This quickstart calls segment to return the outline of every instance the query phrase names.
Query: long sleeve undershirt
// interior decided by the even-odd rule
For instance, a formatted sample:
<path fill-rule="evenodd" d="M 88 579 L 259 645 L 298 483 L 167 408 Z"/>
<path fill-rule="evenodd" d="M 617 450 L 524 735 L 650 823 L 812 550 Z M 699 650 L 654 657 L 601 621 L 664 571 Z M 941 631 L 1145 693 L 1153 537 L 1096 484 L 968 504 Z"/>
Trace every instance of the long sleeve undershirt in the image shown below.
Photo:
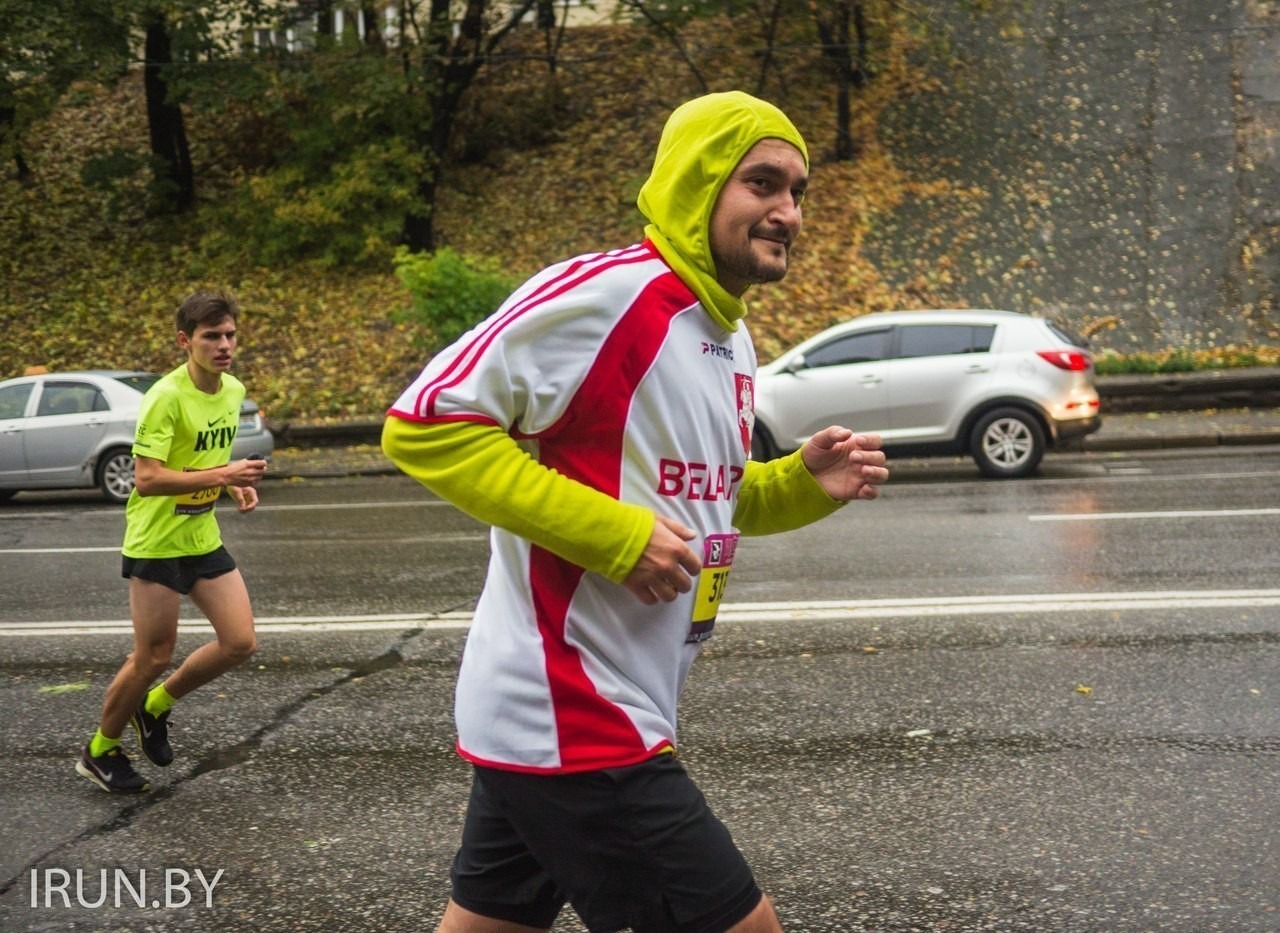
<path fill-rule="evenodd" d="M 393 416 L 387 418 L 382 433 L 382 451 L 402 470 L 473 518 L 516 534 L 581 567 L 619 583 L 629 575 L 649 541 L 656 518 L 648 508 L 622 502 L 540 464 L 499 426 L 472 422 L 417 423 Z M 798 452 L 767 463 L 747 462 L 733 522 L 744 535 L 760 535 L 796 529 L 836 511 L 844 503 L 831 499 L 807 470 Z"/>

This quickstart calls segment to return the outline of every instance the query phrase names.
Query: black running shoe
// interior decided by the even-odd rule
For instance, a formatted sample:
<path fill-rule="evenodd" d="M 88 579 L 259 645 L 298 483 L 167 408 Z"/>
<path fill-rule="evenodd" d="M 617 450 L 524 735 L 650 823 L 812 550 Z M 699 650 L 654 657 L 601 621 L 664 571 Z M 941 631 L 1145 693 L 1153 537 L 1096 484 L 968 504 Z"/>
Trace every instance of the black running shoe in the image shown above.
<path fill-rule="evenodd" d="M 117 747 L 97 757 L 91 755 L 87 744 L 76 766 L 77 772 L 95 783 L 105 791 L 113 793 L 139 793 L 149 791 L 150 787 L 147 781 L 135 771 L 126 755 Z"/>
<path fill-rule="evenodd" d="M 130 724 L 137 733 L 141 749 L 146 757 L 155 765 L 161 767 L 168 766 L 173 760 L 173 753 L 167 737 L 169 711 L 157 717 L 147 713 L 144 702 L 135 712 L 130 719 Z"/>

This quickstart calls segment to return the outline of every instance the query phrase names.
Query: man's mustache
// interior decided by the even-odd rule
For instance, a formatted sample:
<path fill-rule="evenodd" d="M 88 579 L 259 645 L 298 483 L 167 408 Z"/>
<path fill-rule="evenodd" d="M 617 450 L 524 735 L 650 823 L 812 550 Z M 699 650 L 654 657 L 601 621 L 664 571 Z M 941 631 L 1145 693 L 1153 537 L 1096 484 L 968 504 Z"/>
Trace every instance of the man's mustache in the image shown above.
<path fill-rule="evenodd" d="M 773 240 L 781 242 L 789 249 L 793 242 L 793 237 L 790 231 L 786 227 L 774 228 L 766 227 L 753 229 L 752 234 L 754 237 Z"/>

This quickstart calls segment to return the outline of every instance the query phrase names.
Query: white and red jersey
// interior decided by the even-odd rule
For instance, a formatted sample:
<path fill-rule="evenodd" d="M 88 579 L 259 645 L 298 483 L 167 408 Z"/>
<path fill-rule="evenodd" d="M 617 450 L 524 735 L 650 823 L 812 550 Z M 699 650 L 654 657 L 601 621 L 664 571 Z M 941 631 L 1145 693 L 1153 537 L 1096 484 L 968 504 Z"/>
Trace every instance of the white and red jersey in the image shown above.
<path fill-rule="evenodd" d="M 750 445 L 756 355 L 745 327 L 729 333 L 718 326 L 649 242 L 625 249 L 580 257 L 548 268 L 523 285 L 494 315 L 433 359 L 390 410 L 394 416 L 421 422 L 469 421 L 496 424 L 521 441 L 540 463 L 607 494 L 682 522 L 699 534 L 690 544 L 706 565 L 693 591 L 672 602 L 647 607 L 621 586 L 498 527 L 492 531 L 490 567 L 463 656 L 456 694 L 459 751 L 473 763 L 553 774 L 636 763 L 675 744 L 677 701 L 701 640 L 709 636 L 736 540 L 731 518 Z"/>

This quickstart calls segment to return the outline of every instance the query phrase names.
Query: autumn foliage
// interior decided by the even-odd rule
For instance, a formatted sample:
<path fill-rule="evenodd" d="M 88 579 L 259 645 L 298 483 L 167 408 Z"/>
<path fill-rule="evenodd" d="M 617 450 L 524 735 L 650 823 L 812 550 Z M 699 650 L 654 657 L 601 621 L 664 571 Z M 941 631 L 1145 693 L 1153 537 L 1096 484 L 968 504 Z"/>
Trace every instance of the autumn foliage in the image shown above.
<path fill-rule="evenodd" d="M 417 158 L 385 138 L 367 146 L 357 137 L 364 112 L 335 114 L 335 169 L 323 178 L 324 137 L 310 139 L 309 161 L 292 175 L 268 168 L 284 129 L 310 132 L 319 110 L 299 120 L 295 109 L 320 92 L 319 78 L 261 81 L 262 94 L 293 94 L 270 102 L 229 97 L 219 106 L 192 107 L 189 120 L 201 208 L 180 218 L 150 216 L 146 206 L 146 125 L 139 77 L 131 73 L 113 86 L 75 86 L 52 117 L 33 128 L 25 144 L 31 178 L 0 178 L 0 315 L 8 338 L 0 345 L 0 379 L 19 374 L 27 367 L 168 369 L 178 360 L 171 315 L 184 294 L 201 287 L 230 287 L 246 307 L 237 372 L 276 421 L 379 416 L 443 337 L 415 307 L 403 271 L 414 266 L 402 254 L 397 275 L 395 228 L 378 210 L 403 206 L 395 160 Z M 551 262 L 587 251 L 624 246 L 639 239 L 643 221 L 634 205 L 663 122 L 675 105 L 704 91 L 672 50 L 630 26 L 570 30 L 553 74 L 541 54 L 538 33 L 518 34 L 465 97 L 433 220 L 439 243 L 472 266 L 518 280 Z M 854 161 L 833 161 L 834 91 L 819 48 L 799 34 L 762 70 L 760 48 L 741 24 L 715 20 L 692 24 L 685 40 L 715 62 L 710 90 L 743 88 L 780 103 L 810 142 L 813 163 L 805 226 L 787 280 L 749 294 L 749 321 L 762 359 L 838 320 L 877 310 L 962 305 L 951 271 L 980 246 L 966 238 L 966 219 L 992 192 L 904 169 L 881 140 L 883 115 L 896 101 L 941 91 L 920 63 L 922 38 L 889 18 L 872 80 L 855 95 L 851 127 L 858 151 Z M 909 202 L 922 219 L 917 234 L 937 258 L 913 268 L 891 269 L 870 260 L 864 246 L 879 224 Z M 388 78 L 364 71 L 370 86 Z"/>

